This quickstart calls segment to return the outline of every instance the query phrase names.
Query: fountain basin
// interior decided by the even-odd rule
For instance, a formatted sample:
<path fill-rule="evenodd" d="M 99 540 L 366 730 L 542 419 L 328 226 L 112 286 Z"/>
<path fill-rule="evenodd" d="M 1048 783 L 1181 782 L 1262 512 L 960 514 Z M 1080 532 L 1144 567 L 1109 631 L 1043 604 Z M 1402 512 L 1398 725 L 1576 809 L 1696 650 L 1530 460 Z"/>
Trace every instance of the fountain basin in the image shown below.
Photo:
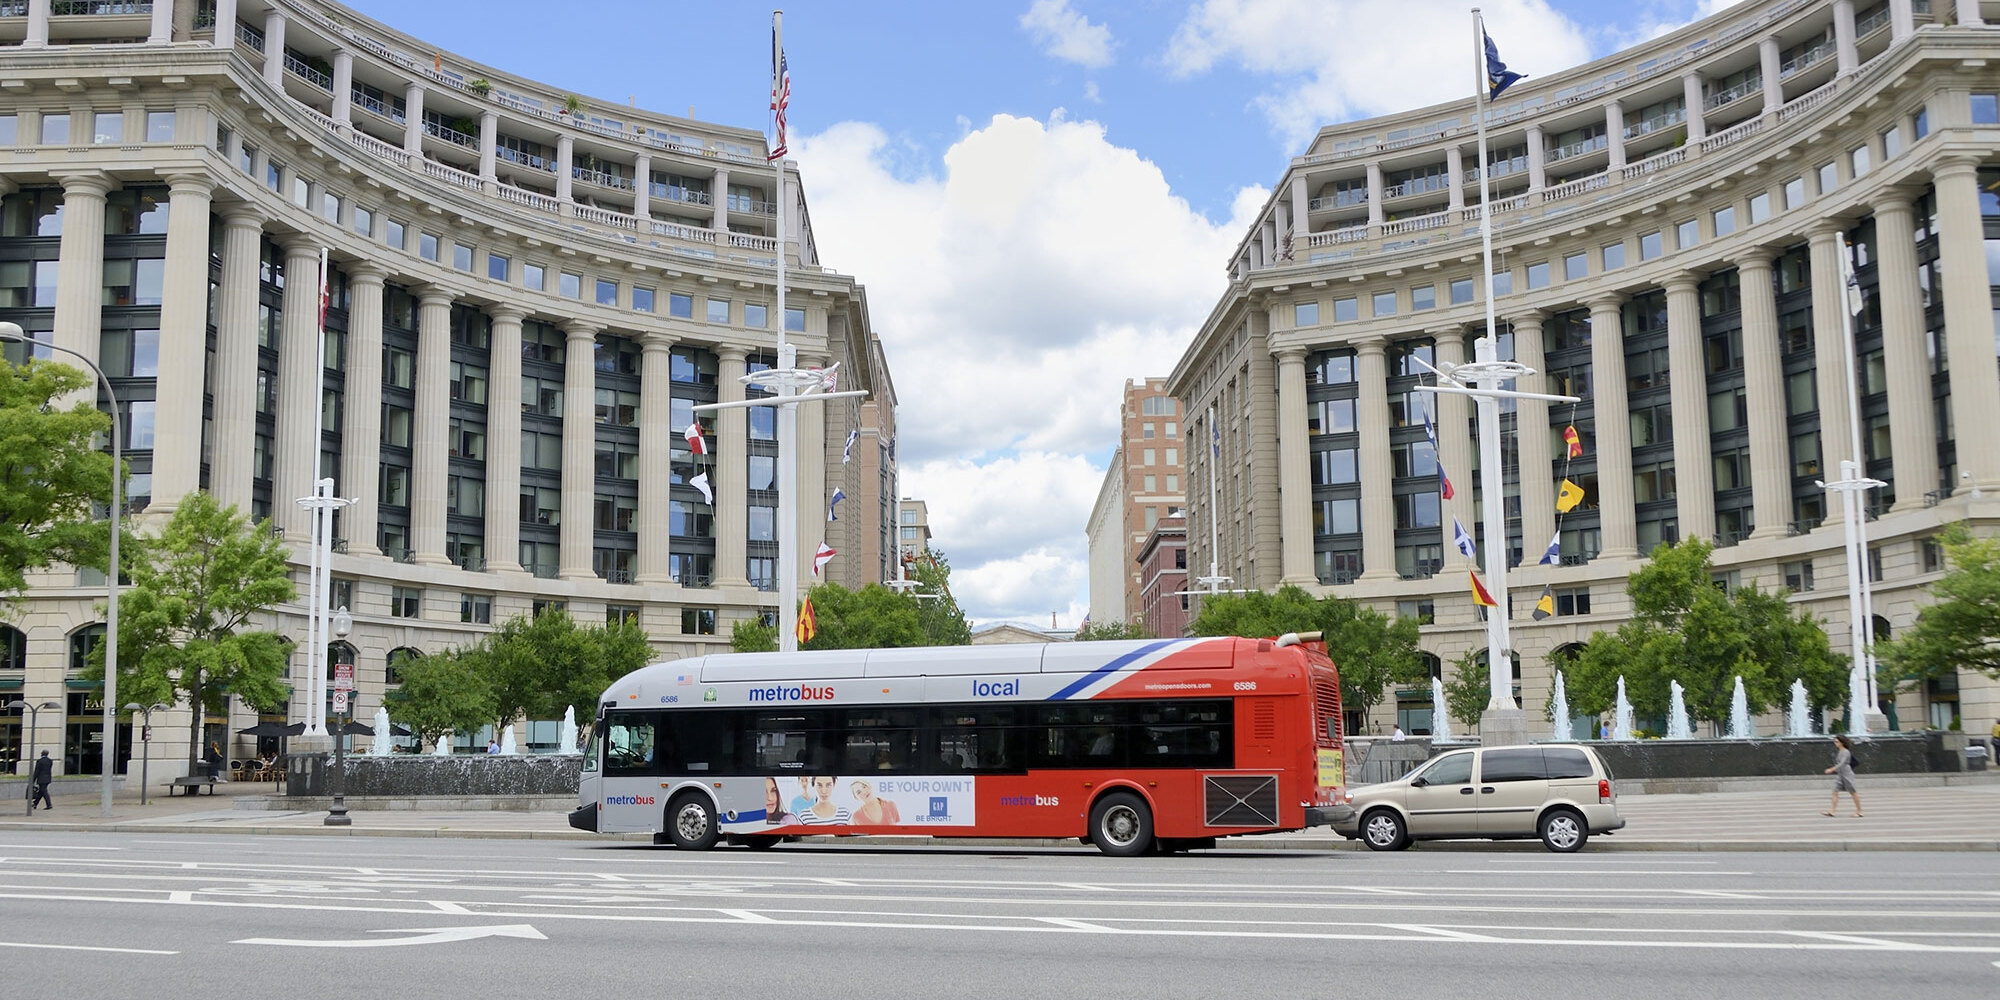
<path fill-rule="evenodd" d="M 581 754 L 496 755 L 481 754 L 443 757 L 429 755 L 347 756 L 344 794 L 350 796 L 449 796 L 453 797 L 575 795 L 579 787 L 583 758 Z M 318 758 L 316 763 L 294 760 L 285 786 L 287 796 L 312 796 L 329 794 L 331 774 L 337 765 L 328 754 L 294 755 L 294 757 Z"/>

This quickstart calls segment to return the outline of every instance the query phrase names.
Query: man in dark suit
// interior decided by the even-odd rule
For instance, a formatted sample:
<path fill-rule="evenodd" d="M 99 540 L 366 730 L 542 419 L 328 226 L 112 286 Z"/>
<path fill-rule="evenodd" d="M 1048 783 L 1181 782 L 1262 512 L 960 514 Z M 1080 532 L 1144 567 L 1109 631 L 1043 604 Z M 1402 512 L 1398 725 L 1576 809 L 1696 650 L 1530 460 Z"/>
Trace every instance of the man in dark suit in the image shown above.
<path fill-rule="evenodd" d="M 52 782 L 53 775 L 52 771 L 53 767 L 48 751 L 44 750 L 38 760 L 34 764 L 31 777 L 31 789 L 30 808 L 31 812 L 38 804 L 43 808 L 52 810 L 52 801 L 49 795 L 49 787 Z"/>

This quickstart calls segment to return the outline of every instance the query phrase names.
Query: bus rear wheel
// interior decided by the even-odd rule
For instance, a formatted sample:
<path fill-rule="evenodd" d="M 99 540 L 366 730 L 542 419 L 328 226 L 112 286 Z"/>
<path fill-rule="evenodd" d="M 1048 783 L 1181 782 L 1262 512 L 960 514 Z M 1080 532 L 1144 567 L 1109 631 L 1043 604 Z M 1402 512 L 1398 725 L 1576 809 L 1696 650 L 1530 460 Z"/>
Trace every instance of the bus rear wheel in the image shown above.
<path fill-rule="evenodd" d="M 706 850 L 714 846 L 721 834 L 713 805 L 703 794 L 689 792 L 675 798 L 669 805 L 666 816 L 667 834 L 676 848 L 684 850 Z"/>
<path fill-rule="evenodd" d="M 1146 854 L 1154 845 L 1153 822 L 1149 809 L 1141 798 L 1129 792 L 1114 792 L 1101 797 L 1092 808 L 1090 822 L 1091 839 L 1102 852 L 1117 857 L 1130 857 Z"/>

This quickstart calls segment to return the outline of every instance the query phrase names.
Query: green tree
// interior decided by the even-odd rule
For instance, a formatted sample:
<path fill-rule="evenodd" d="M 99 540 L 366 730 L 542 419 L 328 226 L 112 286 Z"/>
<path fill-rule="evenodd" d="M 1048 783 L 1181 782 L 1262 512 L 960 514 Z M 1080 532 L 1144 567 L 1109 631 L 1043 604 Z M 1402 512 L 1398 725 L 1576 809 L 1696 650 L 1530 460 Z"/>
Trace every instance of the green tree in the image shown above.
<path fill-rule="evenodd" d="M 1940 537 L 1949 571 L 1931 587 L 1932 603 L 1919 610 L 1917 621 L 1898 637 L 1876 646 L 1881 678 L 1897 688 L 1913 686 L 1931 678 L 1949 675 L 1957 669 L 1975 670 L 2000 679 L 2000 539 L 1974 537 L 1961 523 L 1949 526 Z"/>
<path fill-rule="evenodd" d="M 186 701 L 205 709 L 190 714 L 189 762 L 194 764 L 202 747 L 201 724 L 209 712 L 222 712 L 231 693 L 261 710 L 282 706 L 289 692 L 283 680 L 292 646 L 275 632 L 250 627 L 273 606 L 296 599 L 284 548 L 265 522 L 254 525 L 232 506 L 224 508 L 205 492 L 189 493 L 156 537 L 137 542 L 125 560 L 132 587 L 121 595 L 119 690 L 122 696 L 141 703 Z M 92 652 L 91 677 L 102 680 L 103 646 Z"/>
<path fill-rule="evenodd" d="M 922 596 L 916 597 L 919 624 L 925 636 L 925 645 L 965 645 L 971 642 L 970 624 L 949 588 L 950 566 L 947 556 L 940 550 L 933 548 L 916 557 L 908 575 L 921 585 L 913 594 Z"/>
<path fill-rule="evenodd" d="M 1332 596 L 1316 599 L 1301 588 L 1287 585 L 1271 595 L 1258 591 L 1204 597 L 1200 613 L 1190 627 L 1194 635 L 1278 636 L 1288 632 L 1320 631 L 1341 678 L 1342 709 L 1366 716 L 1380 702 L 1389 684 L 1420 683 L 1428 679 L 1417 644 L 1419 624 L 1413 619 L 1396 619 L 1355 602 Z"/>
<path fill-rule="evenodd" d="M 1783 590 L 1767 594 L 1750 585 L 1727 592 L 1714 582 L 1709 542 L 1690 538 L 1675 546 L 1656 546 L 1648 565 L 1629 575 L 1627 589 L 1634 606 L 1633 618 L 1614 632 L 1599 632 L 1587 642 L 1566 674 L 1567 690 L 1574 710 L 1599 714 L 1613 707 L 1617 677 L 1623 676 L 1636 715 L 1656 717 L 1667 713 L 1669 681 L 1682 683 L 1689 716 L 1715 722 L 1728 716 L 1735 677 L 1742 676 L 1752 713 L 1783 703 L 1793 678 L 1802 679 L 1817 704 L 1834 704 L 1844 697 L 1846 661 L 1833 653 L 1821 623 L 1806 612 L 1794 613 Z"/>
<path fill-rule="evenodd" d="M 900 595 L 881 585 L 871 583 L 857 590 L 849 590 L 840 584 L 828 583 L 813 587 L 809 593 L 815 612 L 816 635 L 799 648 L 811 650 L 907 647 L 933 645 L 924 629 L 919 605 L 925 603 L 906 595 Z"/>
<path fill-rule="evenodd" d="M 1452 669 L 1443 682 L 1446 713 L 1460 726 L 1459 733 L 1463 734 L 1480 721 L 1491 695 L 1491 683 L 1487 665 L 1476 651 L 1468 651 L 1455 660 Z"/>
<path fill-rule="evenodd" d="M 108 523 L 93 516 L 92 501 L 109 501 L 111 457 L 94 449 L 93 437 L 109 429 L 110 418 L 88 401 L 61 408 L 59 401 L 75 392 L 95 389 L 94 378 L 66 365 L 32 360 L 19 367 L 0 359 L 0 549 L 0 602 L 25 589 L 25 572 L 58 562 L 87 566 L 105 566 L 109 538 Z"/>
<path fill-rule="evenodd" d="M 1073 638 L 1077 641 L 1087 641 L 1145 639 L 1155 638 L 1141 623 L 1112 620 L 1103 622 L 1088 622 L 1078 629 Z"/>
<path fill-rule="evenodd" d="M 401 684 L 384 698 L 394 717 L 424 742 L 435 743 L 451 733 L 476 729 L 496 717 L 495 696 L 489 674 L 491 657 L 485 641 L 467 646 L 406 660 L 399 670 Z"/>
<path fill-rule="evenodd" d="M 777 626 L 765 625 L 755 620 L 739 620 L 732 626 L 731 639 L 732 651 L 740 653 L 778 651 Z"/>
<path fill-rule="evenodd" d="M 487 670 L 494 694 L 493 719 L 500 726 L 516 718 L 545 719 L 559 717 L 565 708 L 573 708 L 579 720 L 592 718 L 597 700 L 612 680 L 644 665 L 652 658 L 651 647 L 639 625 L 624 622 L 603 626 L 580 626 L 564 610 L 549 610 L 535 616 L 518 616 L 504 623 L 486 642 Z"/>

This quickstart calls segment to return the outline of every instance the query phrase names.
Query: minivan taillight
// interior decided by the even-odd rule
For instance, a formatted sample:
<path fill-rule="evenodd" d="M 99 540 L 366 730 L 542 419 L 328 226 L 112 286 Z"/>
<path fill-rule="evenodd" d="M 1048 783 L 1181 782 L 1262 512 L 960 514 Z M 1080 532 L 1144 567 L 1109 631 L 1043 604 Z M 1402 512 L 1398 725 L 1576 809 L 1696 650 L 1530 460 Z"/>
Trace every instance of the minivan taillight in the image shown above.
<path fill-rule="evenodd" d="M 1608 779 L 1600 779 L 1598 786 L 1599 799 L 1601 804 L 1610 802 L 1612 798 L 1611 787 Z"/>

